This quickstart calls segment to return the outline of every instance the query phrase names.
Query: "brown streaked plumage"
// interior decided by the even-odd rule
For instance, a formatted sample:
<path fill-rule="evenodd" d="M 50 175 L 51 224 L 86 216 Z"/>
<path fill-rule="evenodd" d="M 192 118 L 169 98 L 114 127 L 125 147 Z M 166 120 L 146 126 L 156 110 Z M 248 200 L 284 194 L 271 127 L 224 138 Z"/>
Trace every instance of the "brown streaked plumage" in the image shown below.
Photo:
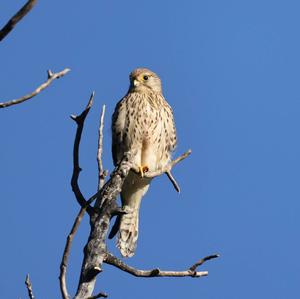
<path fill-rule="evenodd" d="M 119 231 L 117 246 L 124 257 L 129 257 L 134 255 L 138 234 L 139 209 L 142 198 L 148 190 L 151 179 L 143 177 L 143 172 L 148 170 L 153 171 L 157 170 L 163 167 L 170 161 L 171 153 L 174 149 L 176 145 L 176 133 L 172 110 L 164 98 L 162 94 L 161 80 L 155 73 L 145 68 L 137 68 L 130 75 L 130 86 L 127 94 L 117 103 L 112 119 L 112 153 L 115 166 L 120 162 L 125 152 L 132 150 L 136 150 L 136 154 L 134 160 L 134 166 L 142 171 L 140 175 L 130 172 L 123 185 L 121 195 L 122 203 L 123 207 L 127 213 L 118 218 L 111 234 L 111 238 L 118 227 Z"/>

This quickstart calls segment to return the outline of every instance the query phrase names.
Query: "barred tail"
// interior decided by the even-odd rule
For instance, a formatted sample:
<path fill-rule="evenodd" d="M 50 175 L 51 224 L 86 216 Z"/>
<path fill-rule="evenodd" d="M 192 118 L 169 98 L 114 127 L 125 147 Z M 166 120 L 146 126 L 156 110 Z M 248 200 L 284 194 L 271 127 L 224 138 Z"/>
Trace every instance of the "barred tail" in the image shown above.
<path fill-rule="evenodd" d="M 123 257 L 130 257 L 134 255 L 137 244 L 138 235 L 139 227 L 139 210 L 142 198 L 147 191 L 151 180 L 149 179 L 137 177 L 135 174 L 129 176 L 126 180 L 123 186 L 121 196 L 122 198 L 123 208 L 126 214 L 122 215 L 120 219 L 120 224 L 117 245 Z"/>
<path fill-rule="evenodd" d="M 119 233 L 118 237 L 117 246 L 119 249 L 123 257 L 130 257 L 134 255 L 137 244 L 138 234 L 139 214 L 139 210 L 137 209 L 131 211 L 130 212 L 128 208 L 128 213 L 124 215 L 120 216 L 122 217 L 120 223 Z"/>

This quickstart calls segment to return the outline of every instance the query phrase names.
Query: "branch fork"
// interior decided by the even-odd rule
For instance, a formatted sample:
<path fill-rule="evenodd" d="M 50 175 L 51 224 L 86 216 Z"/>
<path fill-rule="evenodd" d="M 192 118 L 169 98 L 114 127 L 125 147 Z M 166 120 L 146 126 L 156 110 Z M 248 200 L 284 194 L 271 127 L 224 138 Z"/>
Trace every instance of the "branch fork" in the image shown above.
<path fill-rule="evenodd" d="M 159 176 L 163 174 L 166 174 L 171 183 L 176 191 L 179 193 L 180 193 L 180 188 L 176 180 L 172 174 L 171 171 L 174 166 L 186 158 L 192 153 L 191 149 L 190 149 L 184 153 L 177 158 L 171 161 L 163 168 L 159 169 L 155 171 L 149 172 L 149 171 L 144 173 L 143 176 L 143 177 L 150 178 L 154 178 Z M 131 169 L 137 174 L 140 174 L 140 170 L 136 168 Z"/>

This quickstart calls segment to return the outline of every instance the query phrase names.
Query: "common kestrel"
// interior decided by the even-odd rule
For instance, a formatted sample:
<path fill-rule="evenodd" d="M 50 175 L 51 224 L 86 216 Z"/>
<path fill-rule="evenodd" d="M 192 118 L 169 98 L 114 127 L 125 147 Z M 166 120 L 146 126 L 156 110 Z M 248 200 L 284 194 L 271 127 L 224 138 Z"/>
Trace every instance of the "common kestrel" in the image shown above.
<path fill-rule="evenodd" d="M 121 161 L 125 152 L 133 149 L 136 153 L 134 159 L 134 167 L 140 170 L 139 175 L 131 170 L 123 185 L 121 193 L 122 205 L 127 214 L 118 217 L 110 236 L 112 238 L 119 228 L 117 245 L 123 257 L 128 257 L 133 256 L 136 248 L 138 233 L 139 209 L 142 199 L 149 187 L 151 179 L 144 177 L 145 172 L 158 170 L 167 165 L 171 157 L 171 153 L 174 149 L 176 145 L 176 131 L 173 117 L 173 113 L 171 108 L 164 98 L 162 91 L 161 80 L 155 73 L 145 68 L 138 68 L 131 72 L 130 77 L 130 86 L 128 92 L 117 104 L 112 119 L 112 153 L 115 166 Z"/>

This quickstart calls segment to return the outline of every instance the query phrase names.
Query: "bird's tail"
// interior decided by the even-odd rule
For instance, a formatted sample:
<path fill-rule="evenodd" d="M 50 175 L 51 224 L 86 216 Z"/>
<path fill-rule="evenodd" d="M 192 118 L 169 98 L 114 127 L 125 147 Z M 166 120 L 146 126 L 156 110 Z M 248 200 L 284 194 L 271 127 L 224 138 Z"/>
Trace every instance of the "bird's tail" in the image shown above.
<path fill-rule="evenodd" d="M 117 245 L 123 257 L 130 257 L 134 255 L 137 244 L 139 225 L 139 210 L 142 198 L 145 194 L 149 188 L 150 180 L 145 178 L 141 178 L 132 173 L 126 180 L 123 186 L 121 195 L 122 199 L 123 207 L 125 214 L 121 216 L 120 221 L 119 232 L 118 236 Z"/>

